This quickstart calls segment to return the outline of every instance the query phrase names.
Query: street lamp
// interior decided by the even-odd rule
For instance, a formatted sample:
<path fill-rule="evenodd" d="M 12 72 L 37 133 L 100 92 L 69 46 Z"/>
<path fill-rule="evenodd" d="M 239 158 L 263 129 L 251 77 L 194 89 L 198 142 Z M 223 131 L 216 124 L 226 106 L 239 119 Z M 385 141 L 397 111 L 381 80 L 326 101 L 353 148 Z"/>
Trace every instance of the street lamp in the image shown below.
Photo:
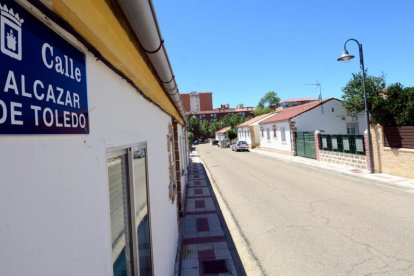
<path fill-rule="evenodd" d="M 351 38 L 346 41 L 344 45 L 344 49 L 343 53 L 337 60 L 339 61 L 346 62 L 354 58 L 355 56 L 349 54 L 348 49 L 347 51 L 346 46 L 349 41 L 353 41 L 357 44 L 359 49 L 360 65 L 362 73 L 362 81 L 364 97 L 365 113 L 367 128 L 369 153 L 370 171 L 372 173 L 374 173 L 373 153 L 372 148 L 372 143 L 370 129 L 369 117 L 368 104 L 368 98 L 366 90 L 365 79 L 365 70 L 364 66 L 363 53 L 362 44 L 361 44 L 355 39 Z"/>

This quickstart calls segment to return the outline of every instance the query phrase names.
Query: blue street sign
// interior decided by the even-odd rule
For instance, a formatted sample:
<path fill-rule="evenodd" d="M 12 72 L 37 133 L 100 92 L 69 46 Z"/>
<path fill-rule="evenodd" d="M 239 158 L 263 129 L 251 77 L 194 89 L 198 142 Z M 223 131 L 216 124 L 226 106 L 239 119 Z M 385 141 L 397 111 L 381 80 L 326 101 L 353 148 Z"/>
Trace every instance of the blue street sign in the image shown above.
<path fill-rule="evenodd" d="M 0 134 L 89 134 L 89 122 L 86 78 L 85 55 L 13 1 L 5 0 L 0 0 Z"/>

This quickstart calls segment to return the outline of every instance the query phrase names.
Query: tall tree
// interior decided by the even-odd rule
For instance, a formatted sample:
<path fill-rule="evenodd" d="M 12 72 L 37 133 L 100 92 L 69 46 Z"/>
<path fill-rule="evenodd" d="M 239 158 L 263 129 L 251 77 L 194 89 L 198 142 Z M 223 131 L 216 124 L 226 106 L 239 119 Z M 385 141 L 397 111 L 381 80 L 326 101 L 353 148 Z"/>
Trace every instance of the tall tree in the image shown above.
<path fill-rule="evenodd" d="M 352 74 L 352 78 L 343 89 L 343 93 L 342 97 L 343 101 L 343 104 L 347 111 L 349 115 L 356 117 L 359 113 L 363 112 L 365 108 L 364 99 L 364 95 L 362 83 L 362 72 L 357 74 Z M 377 122 L 381 115 L 382 103 L 382 96 L 386 86 L 385 79 L 383 75 L 379 77 L 373 76 L 366 74 L 365 82 L 366 90 L 368 98 L 368 109 L 374 121 Z"/>
<path fill-rule="evenodd" d="M 277 107 L 280 102 L 280 98 L 278 97 L 277 93 L 273 91 L 269 91 L 261 98 L 257 106 L 256 105 L 256 110 L 254 111 L 254 115 L 257 116 L 263 114 L 265 114 L 273 111 L 275 107 Z"/>
<path fill-rule="evenodd" d="M 366 87 L 368 98 L 368 109 L 370 113 L 372 122 L 378 123 L 384 126 L 401 126 L 414 125 L 414 87 L 408 87 L 404 88 L 399 82 L 386 87 L 385 79 L 383 75 L 378 77 L 367 75 L 366 78 Z M 343 104 L 351 116 L 356 116 L 364 110 L 364 101 L 362 81 L 362 73 L 353 74 L 353 77 L 343 89 Z"/>
<path fill-rule="evenodd" d="M 381 107 L 381 118 L 377 118 L 377 122 L 385 126 L 403 126 L 414 125 L 414 87 L 408 87 L 404 88 L 400 83 L 396 83 L 389 86 L 386 90 L 382 98 Z"/>

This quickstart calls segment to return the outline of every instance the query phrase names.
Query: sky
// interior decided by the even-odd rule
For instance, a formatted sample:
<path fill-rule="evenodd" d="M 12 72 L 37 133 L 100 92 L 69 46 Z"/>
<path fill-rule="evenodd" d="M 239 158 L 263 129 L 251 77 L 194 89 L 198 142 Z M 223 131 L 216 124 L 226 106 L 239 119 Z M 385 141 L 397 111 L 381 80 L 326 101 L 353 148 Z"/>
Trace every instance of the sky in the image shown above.
<path fill-rule="evenodd" d="M 414 86 L 414 0 L 375 0 L 371 1 L 355 0 L 346 1 L 330 0 L 153 0 L 158 21 L 172 67 L 181 93 L 209 91 L 213 93 L 213 107 L 218 107 L 222 104 L 255 106 L 267 91 L 275 91 L 282 100 L 307 97 L 318 98 L 320 89 L 314 84 L 319 82 L 323 98 L 341 98 L 343 88 L 352 77 L 352 74 L 360 72 L 357 43 L 351 42 L 347 44 L 348 51 L 357 57 L 346 64 L 336 60 L 342 53 L 345 41 L 350 38 L 357 39 L 363 46 L 364 63 L 369 75 L 379 76 L 384 74 L 387 85 L 398 82 L 405 86 Z"/>

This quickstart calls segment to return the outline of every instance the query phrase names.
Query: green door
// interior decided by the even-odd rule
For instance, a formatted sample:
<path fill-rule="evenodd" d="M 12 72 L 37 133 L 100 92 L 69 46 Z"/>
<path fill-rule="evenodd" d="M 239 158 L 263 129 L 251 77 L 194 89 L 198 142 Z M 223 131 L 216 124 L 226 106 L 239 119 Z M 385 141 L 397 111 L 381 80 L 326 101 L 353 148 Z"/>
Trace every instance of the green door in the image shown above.
<path fill-rule="evenodd" d="M 309 158 L 316 159 L 316 153 L 314 137 L 314 133 L 312 132 L 296 132 L 296 155 Z"/>

